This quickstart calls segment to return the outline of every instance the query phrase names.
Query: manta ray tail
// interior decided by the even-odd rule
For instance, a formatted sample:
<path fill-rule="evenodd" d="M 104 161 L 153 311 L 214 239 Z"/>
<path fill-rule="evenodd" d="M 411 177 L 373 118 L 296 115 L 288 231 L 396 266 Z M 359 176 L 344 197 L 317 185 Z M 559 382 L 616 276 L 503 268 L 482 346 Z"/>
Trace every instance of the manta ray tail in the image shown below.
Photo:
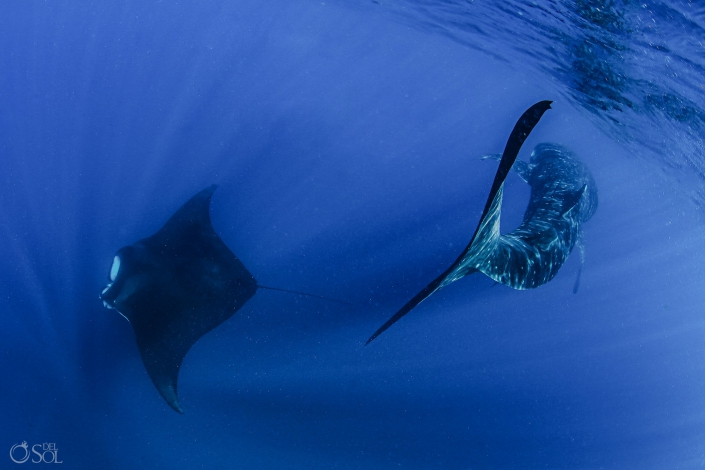
<path fill-rule="evenodd" d="M 296 291 L 266 286 L 259 285 L 256 287 L 263 289 L 271 290 L 289 293 L 299 295 L 311 297 L 347 305 L 352 305 L 351 303 L 318 295 Z"/>
<path fill-rule="evenodd" d="M 478 226 L 470 242 L 464 251 L 450 267 L 409 301 L 371 336 L 365 344 L 368 344 L 424 300 L 441 288 L 475 270 L 474 266 L 463 266 L 463 262 L 471 250 L 479 256 L 487 249 L 494 245 L 499 236 L 499 221 L 503 190 L 503 184 L 517 157 L 520 149 L 527 137 L 543 115 L 550 107 L 551 101 L 545 101 L 536 103 L 524 112 L 514 127 L 507 142 Z"/>

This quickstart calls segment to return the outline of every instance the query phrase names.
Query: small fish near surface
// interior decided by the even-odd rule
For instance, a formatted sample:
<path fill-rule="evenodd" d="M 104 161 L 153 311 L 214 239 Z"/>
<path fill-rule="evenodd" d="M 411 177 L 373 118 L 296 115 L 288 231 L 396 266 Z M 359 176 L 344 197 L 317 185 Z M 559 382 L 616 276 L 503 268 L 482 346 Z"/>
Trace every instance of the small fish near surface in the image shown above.
<path fill-rule="evenodd" d="M 174 410 L 183 413 L 177 394 L 178 373 L 184 357 L 196 341 L 231 317 L 261 288 L 331 300 L 320 296 L 259 285 L 253 276 L 217 235 L 212 226 L 209 213 L 211 197 L 217 186 L 213 185 L 195 195 L 178 210 L 157 233 L 119 250 L 115 256 L 109 272 L 110 282 L 99 296 L 106 308 L 117 310 L 133 327 L 142 360 L 149 375 L 160 394 Z"/>
<path fill-rule="evenodd" d="M 537 288 L 553 279 L 573 249 L 577 244 L 581 254 L 581 266 L 572 292 L 578 290 L 584 255 L 582 240 L 582 224 L 591 218 L 598 206 L 597 189 L 593 178 L 585 166 L 566 148 L 557 144 L 543 143 L 535 147 L 529 163 L 516 160 L 521 146 L 542 116 L 550 107 L 551 101 L 541 101 L 525 111 L 513 129 L 500 160 L 498 169 L 477 229 L 466 248 L 453 264 L 406 304 L 368 339 L 368 344 L 420 303 L 438 290 L 467 275 L 480 272 L 500 283 L 519 290 Z M 505 235 L 500 235 L 500 219 L 504 182 L 512 167 L 531 188 L 530 200 L 522 222 L 518 228 Z"/>

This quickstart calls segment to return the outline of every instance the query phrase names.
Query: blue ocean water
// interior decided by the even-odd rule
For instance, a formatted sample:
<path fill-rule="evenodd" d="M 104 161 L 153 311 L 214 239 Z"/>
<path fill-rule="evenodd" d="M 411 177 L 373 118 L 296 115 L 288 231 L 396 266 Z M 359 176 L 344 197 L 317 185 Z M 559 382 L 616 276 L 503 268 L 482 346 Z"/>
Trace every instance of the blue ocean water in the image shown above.
<path fill-rule="evenodd" d="M 705 8 L 698 2 L 421 0 L 168 1 L 82 2 L 29 0 L 0 6 L 0 353 L 0 460 L 3 468 L 16 468 L 8 453 L 16 444 L 53 444 L 62 465 L 69 468 L 416 469 L 625 469 L 697 468 L 705 464 L 705 358 L 703 201 L 705 103 L 703 89 Z M 116 249 L 154 233 L 194 193 L 217 182 L 211 210 L 215 230 L 262 284 L 342 299 L 352 306 L 261 290 L 236 315 L 196 343 L 180 368 L 179 395 L 185 414 L 176 414 L 161 398 L 144 370 L 130 325 L 98 300 Z M 574 252 L 554 280 L 536 290 L 514 291 L 476 273 L 438 292 L 369 345 L 363 343 L 383 322 L 457 258 L 476 228 L 497 164 L 478 157 L 501 152 L 515 121 L 527 107 L 544 98 L 554 101 L 518 156 L 525 161 L 535 144 L 551 140 L 570 147 L 591 170 L 599 189 L 600 207 L 584 228 L 586 257 L 579 293 L 571 293 L 580 260 Z M 506 232 L 520 224 L 529 196 L 528 186 L 513 174 L 507 181 L 502 228 Z"/>

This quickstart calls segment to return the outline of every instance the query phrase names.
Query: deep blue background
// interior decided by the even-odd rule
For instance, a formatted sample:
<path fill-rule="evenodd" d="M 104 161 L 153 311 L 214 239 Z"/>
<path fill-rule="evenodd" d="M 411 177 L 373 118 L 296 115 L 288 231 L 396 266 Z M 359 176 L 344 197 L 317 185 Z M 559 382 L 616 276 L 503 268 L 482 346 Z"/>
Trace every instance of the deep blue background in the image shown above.
<path fill-rule="evenodd" d="M 180 1 L 72 2 L 58 1 L 8 2 L 0 8 L 0 453 L 1 466 L 15 467 L 4 450 L 20 442 L 55 442 L 66 467 L 73 468 L 520 468 L 693 468 L 705 462 L 705 321 L 702 314 L 705 253 L 695 171 L 674 171 L 677 148 L 661 160 L 636 143 L 595 124 L 595 112 L 570 99 L 575 81 L 539 72 L 536 55 L 519 53 L 502 41 L 471 47 L 372 3 L 293 1 Z M 212 183 L 220 184 L 211 205 L 214 228 L 261 283 L 350 301 L 353 307 L 260 290 L 237 315 L 194 345 L 180 371 L 179 392 L 185 415 L 174 413 L 159 396 L 141 364 L 130 325 L 98 301 L 115 250 L 155 232 L 189 196 Z M 549 140 L 571 146 L 592 171 L 599 187 L 600 208 L 585 226 L 587 258 L 579 294 L 571 293 L 579 262 L 574 253 L 553 282 L 533 291 L 512 291 L 476 274 L 440 291 L 366 348 L 363 343 L 375 329 L 457 257 L 476 226 L 497 164 L 477 157 L 500 152 L 515 121 L 524 109 L 542 98 L 556 100 L 519 155 L 526 160 L 534 144 Z M 513 175 L 506 190 L 503 231 L 519 224 L 528 198 L 528 187 Z"/>

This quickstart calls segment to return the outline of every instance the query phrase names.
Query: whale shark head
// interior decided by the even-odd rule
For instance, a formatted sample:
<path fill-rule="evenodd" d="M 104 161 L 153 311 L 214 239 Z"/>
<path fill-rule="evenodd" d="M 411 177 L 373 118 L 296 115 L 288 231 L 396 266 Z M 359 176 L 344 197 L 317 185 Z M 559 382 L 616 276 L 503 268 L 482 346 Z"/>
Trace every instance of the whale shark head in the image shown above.
<path fill-rule="evenodd" d="M 530 165 L 536 165 L 548 159 L 565 158 L 573 160 L 577 160 L 575 154 L 565 146 L 556 143 L 544 142 L 536 145 L 530 156 Z"/>

